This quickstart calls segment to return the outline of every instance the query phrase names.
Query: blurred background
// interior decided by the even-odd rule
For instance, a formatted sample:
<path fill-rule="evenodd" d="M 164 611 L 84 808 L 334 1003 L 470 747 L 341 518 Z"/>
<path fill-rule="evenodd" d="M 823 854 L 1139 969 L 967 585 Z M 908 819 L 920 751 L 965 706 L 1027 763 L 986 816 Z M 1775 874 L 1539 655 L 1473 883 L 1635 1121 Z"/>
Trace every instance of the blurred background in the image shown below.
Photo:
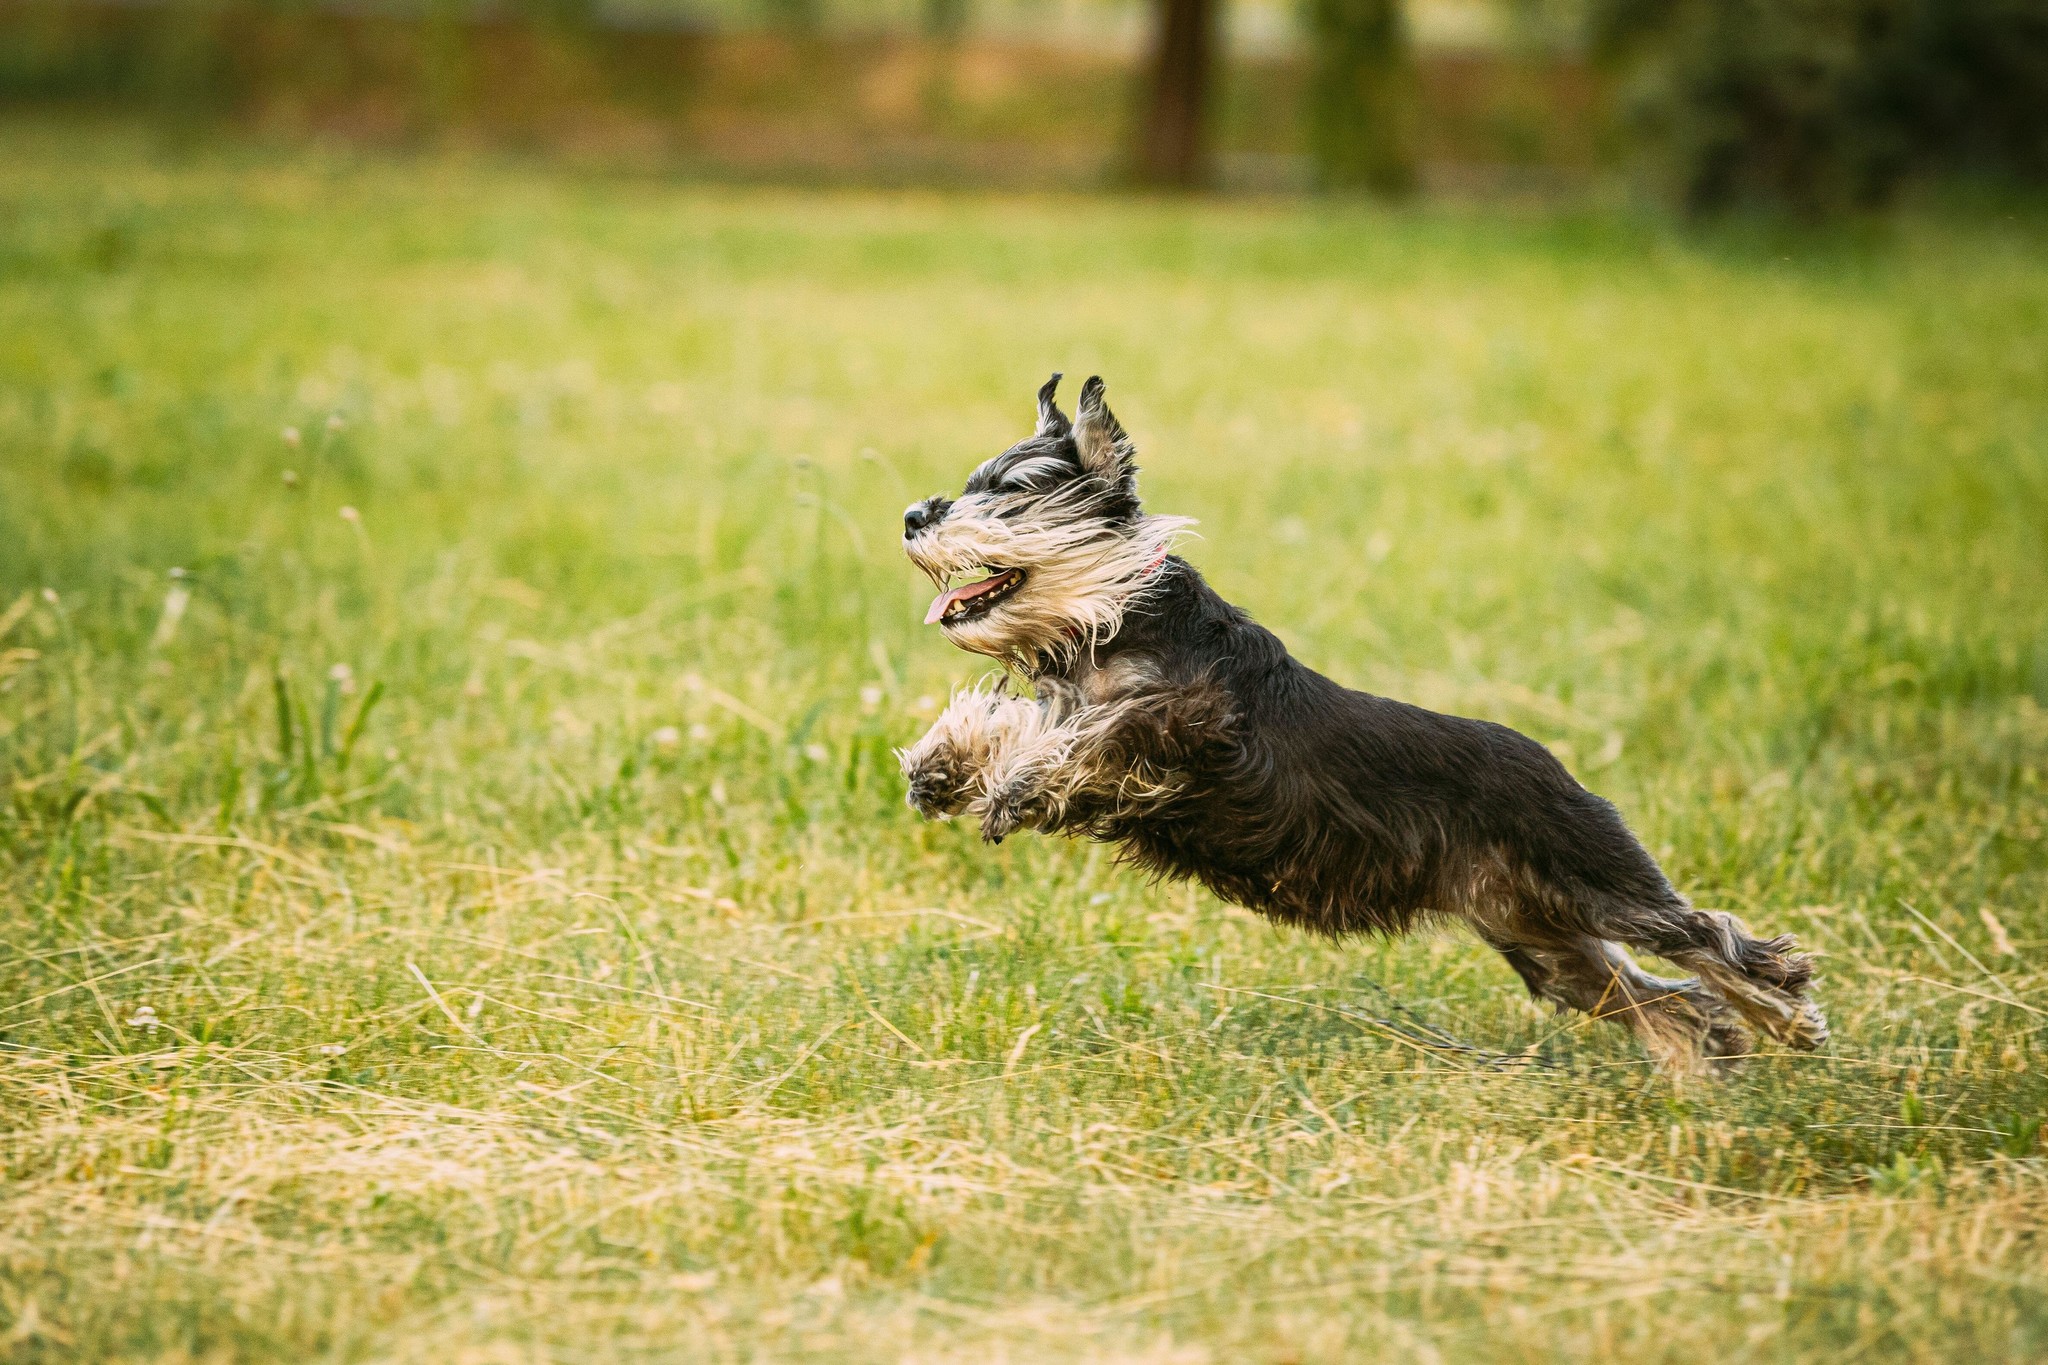
<path fill-rule="evenodd" d="M 1413 193 L 1557 197 L 1620 184 L 1697 213 L 1760 203 L 1807 217 L 1882 204 L 1919 182 L 1957 178 L 2026 183 L 2048 178 L 2048 5 L 2036 0 L 884 0 L 6 0 L 0 7 L 0 104 L 19 108 L 142 115 L 173 135 L 226 126 L 274 138 L 321 138 L 382 145 L 511 149 L 635 169 L 789 181 Z"/>

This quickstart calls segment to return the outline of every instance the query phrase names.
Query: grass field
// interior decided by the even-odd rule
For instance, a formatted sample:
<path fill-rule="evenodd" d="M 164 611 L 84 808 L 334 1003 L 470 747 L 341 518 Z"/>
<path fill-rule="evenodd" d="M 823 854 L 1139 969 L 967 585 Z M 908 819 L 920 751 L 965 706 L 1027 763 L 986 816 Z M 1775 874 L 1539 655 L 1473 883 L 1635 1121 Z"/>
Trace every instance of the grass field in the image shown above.
<path fill-rule="evenodd" d="M 2040 218 L 1930 214 L 1831 239 L 1683 235 L 1621 217 L 732 190 L 569 178 L 523 167 L 197 150 L 162 161 L 131 134 L 0 125 L 0 963 L 0 1352 L 8 1360 L 723 1360 L 1116 1361 L 2040 1360 L 2048 1351 L 2048 343 L 2048 229 Z M 890 756 L 977 667 L 916 624 L 930 589 L 895 551 L 898 511 L 1019 435 L 1050 369 L 1103 374 L 1145 457 L 1152 505 L 1202 519 L 1190 556 L 1316 665 L 1353 684 L 1527 728 L 1623 808 L 1684 889 L 1818 949 L 1836 1042 L 1821 1056 L 1762 1055 L 1721 1085 L 1660 1080 L 1618 1031 L 1540 1014 L 1496 956 L 1461 938 L 1328 945 L 1120 871 L 1099 848 L 916 823 Z"/>

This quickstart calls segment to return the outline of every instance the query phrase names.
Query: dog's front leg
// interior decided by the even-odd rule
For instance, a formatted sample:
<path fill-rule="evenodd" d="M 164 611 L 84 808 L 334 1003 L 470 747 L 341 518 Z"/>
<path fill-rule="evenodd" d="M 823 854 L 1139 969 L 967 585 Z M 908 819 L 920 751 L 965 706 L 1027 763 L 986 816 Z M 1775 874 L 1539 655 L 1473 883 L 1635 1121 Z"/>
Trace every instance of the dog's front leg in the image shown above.
<path fill-rule="evenodd" d="M 957 814 L 986 794 L 988 774 L 1004 766 L 1004 755 L 1044 727 L 1042 708 L 1034 702 L 993 691 L 972 689 L 959 692 L 929 731 L 909 748 L 898 752 L 901 769 L 908 782 L 908 803 L 927 819 L 945 819 Z"/>
<path fill-rule="evenodd" d="M 986 790 L 972 805 L 981 820 L 981 837 L 992 843 L 1000 843 L 1021 829 L 1032 829 L 1048 835 L 1059 828 L 1060 805 L 1057 801 L 1057 784 L 1052 767 L 1022 753 L 987 776 Z"/>
<path fill-rule="evenodd" d="M 1022 828 L 1047 834 L 1086 823 L 1099 803 L 1089 799 L 1115 783 L 1114 776 L 1100 770 L 1108 756 L 1102 748 L 1104 708 L 1086 708 L 1055 720 L 1049 710 L 1036 730 L 1018 732 L 984 776 L 984 794 L 970 804 L 970 810 L 980 816 L 983 838 L 996 843 Z"/>
<path fill-rule="evenodd" d="M 1018 829 L 1099 833 L 1105 825 L 1145 818 L 1177 799 L 1216 746 L 1226 743 L 1233 723 L 1230 697 L 1206 682 L 1132 693 L 1103 704 L 1047 710 L 1042 729 L 1016 734 L 984 777 L 985 794 L 968 807 L 981 817 L 983 837 L 996 842 Z"/>

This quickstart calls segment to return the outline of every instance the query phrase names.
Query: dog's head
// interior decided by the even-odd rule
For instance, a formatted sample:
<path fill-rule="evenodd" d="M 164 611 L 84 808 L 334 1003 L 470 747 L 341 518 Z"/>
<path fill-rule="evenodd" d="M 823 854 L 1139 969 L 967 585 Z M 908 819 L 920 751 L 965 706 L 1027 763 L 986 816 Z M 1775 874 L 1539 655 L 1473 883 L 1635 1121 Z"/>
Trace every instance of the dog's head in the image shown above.
<path fill-rule="evenodd" d="M 1131 603 L 1143 593 L 1189 519 L 1146 515 L 1139 503 L 1134 445 L 1107 406 L 1100 378 L 1086 380 L 1072 421 L 1055 404 L 1060 375 L 1055 373 L 1038 393 L 1038 418 L 1035 433 L 972 471 L 958 500 L 935 496 L 905 510 L 905 553 L 941 590 L 927 616 L 955 646 L 1029 667 L 1046 658 L 1066 656 L 1114 635 Z"/>

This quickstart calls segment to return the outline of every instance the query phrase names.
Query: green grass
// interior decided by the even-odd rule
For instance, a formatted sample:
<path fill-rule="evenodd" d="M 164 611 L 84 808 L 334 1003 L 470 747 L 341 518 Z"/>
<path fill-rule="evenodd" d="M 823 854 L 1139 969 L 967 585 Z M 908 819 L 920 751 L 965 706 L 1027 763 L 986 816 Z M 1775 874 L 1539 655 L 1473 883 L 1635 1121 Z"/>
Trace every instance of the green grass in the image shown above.
<path fill-rule="evenodd" d="M 2038 218 L 1915 216 L 1853 238 L 1684 237 L 1617 217 L 695 189 L 447 160 L 278 159 L 220 148 L 158 161 L 132 136 L 0 125 L 0 695 L 0 1356 L 17 1360 L 1655 1361 L 2040 1359 L 2048 1350 L 2048 1169 L 2040 1139 L 2048 1015 L 2048 236 Z M 1535 1011 L 1498 958 L 1459 937 L 1327 945 L 1118 870 L 1102 849 L 1026 837 L 993 849 L 907 812 L 891 755 L 977 667 L 916 624 L 929 589 L 894 550 L 898 510 L 1023 432 L 1033 387 L 1053 368 L 1108 375 L 1157 507 L 1202 518 L 1192 558 L 1316 665 L 1353 684 L 1525 727 L 1620 804 L 1684 889 L 1821 951 L 1835 1045 L 1683 1089 L 1649 1072 L 1625 1036 Z M 1373 1020 L 1404 1020 L 1550 1065 L 1492 1069 Z"/>

